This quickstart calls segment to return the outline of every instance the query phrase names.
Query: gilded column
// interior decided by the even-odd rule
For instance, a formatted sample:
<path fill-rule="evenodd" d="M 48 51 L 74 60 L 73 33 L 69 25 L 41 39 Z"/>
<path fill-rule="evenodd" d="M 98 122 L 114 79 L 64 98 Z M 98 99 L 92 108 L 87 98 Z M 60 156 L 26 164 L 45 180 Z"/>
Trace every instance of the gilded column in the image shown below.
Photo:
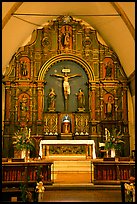
<path fill-rule="evenodd" d="M 94 83 L 92 86 L 91 99 L 91 106 L 92 116 L 92 120 L 95 120 L 96 117 L 95 112 L 95 90 L 96 88 Z"/>
<path fill-rule="evenodd" d="M 49 156 L 49 145 L 46 145 L 46 156 Z"/>
<path fill-rule="evenodd" d="M 123 92 L 123 118 L 124 122 L 127 122 L 128 118 L 127 120 L 127 107 L 128 109 L 127 104 L 127 87 L 124 87 Z"/>
<path fill-rule="evenodd" d="M 38 120 L 42 121 L 40 120 L 42 120 L 43 106 L 43 82 L 38 82 Z"/>
<path fill-rule="evenodd" d="M 5 111 L 6 111 L 5 115 L 5 119 L 8 120 L 10 119 L 10 109 L 11 101 L 10 96 L 11 98 L 10 91 L 10 82 L 8 82 L 6 83 L 5 96 L 5 103 L 6 101 L 5 106 Z"/>

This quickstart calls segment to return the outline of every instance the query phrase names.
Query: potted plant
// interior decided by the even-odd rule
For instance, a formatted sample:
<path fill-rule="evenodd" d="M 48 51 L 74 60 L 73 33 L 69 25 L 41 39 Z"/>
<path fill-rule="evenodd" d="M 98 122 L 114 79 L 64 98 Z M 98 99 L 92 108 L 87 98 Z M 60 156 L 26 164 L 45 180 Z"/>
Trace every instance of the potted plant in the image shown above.
<path fill-rule="evenodd" d="M 29 127 L 29 130 L 26 126 L 25 128 L 22 128 L 16 132 L 14 137 L 13 138 L 14 141 L 13 142 L 14 146 L 15 144 L 16 149 L 21 151 L 26 154 L 24 156 L 26 160 L 27 159 L 28 159 L 30 150 L 33 150 L 34 146 L 34 144 L 30 136 L 30 131 L 31 131 Z M 23 158 L 23 155 L 22 156 Z"/>
<path fill-rule="evenodd" d="M 110 134 L 109 129 L 108 131 L 106 127 L 105 129 L 106 140 L 105 143 L 105 148 L 107 151 L 111 150 L 112 152 L 111 156 L 114 157 L 115 157 L 115 150 L 119 150 L 120 152 L 122 143 L 124 143 L 123 139 L 121 138 L 124 137 L 120 134 L 120 130 L 118 133 L 116 128 L 112 130 L 112 134 Z"/>

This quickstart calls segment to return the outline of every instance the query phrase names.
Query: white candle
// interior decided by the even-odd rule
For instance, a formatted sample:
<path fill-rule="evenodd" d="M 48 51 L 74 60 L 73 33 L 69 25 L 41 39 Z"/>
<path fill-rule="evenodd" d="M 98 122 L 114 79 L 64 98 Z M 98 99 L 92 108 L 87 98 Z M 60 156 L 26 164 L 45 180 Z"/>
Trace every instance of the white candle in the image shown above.
<path fill-rule="evenodd" d="M 86 120 L 86 127 L 87 125 L 87 118 Z"/>
<path fill-rule="evenodd" d="M 30 134 L 31 130 L 29 127 L 29 137 L 30 139 Z"/>
<path fill-rule="evenodd" d="M 107 141 L 107 135 L 108 131 L 106 127 L 105 129 L 105 133 L 106 139 Z"/>
<path fill-rule="evenodd" d="M 77 124 L 77 117 L 76 119 L 76 126 Z"/>

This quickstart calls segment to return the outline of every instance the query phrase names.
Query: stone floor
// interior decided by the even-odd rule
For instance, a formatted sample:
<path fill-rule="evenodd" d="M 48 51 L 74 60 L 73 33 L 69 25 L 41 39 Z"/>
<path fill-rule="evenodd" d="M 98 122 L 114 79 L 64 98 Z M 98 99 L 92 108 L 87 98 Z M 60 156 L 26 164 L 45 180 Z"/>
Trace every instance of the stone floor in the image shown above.
<path fill-rule="evenodd" d="M 84 161 L 80 160 L 74 161 L 70 160 L 72 161 L 55 161 L 54 164 L 54 168 L 52 169 L 53 181 L 54 181 L 53 185 L 46 186 L 46 189 L 41 200 L 43 202 L 122 202 L 120 185 L 94 185 L 92 182 L 91 161 Z"/>
<path fill-rule="evenodd" d="M 91 189 L 89 190 L 84 189 L 74 190 L 72 189 L 68 190 L 64 190 L 60 189 L 62 190 L 48 190 L 44 192 L 43 199 L 40 201 L 45 202 L 122 202 L 121 196 L 121 192 L 119 188 L 119 190 L 112 190 L 114 189 L 107 190 L 109 189 L 103 190 L 96 189 L 92 190 Z"/>

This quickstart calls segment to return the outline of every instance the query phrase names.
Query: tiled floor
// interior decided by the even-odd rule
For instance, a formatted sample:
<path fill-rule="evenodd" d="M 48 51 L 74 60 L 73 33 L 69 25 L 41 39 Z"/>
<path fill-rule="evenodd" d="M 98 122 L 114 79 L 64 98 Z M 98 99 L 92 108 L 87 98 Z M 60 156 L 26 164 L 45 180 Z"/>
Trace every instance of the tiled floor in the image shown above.
<path fill-rule="evenodd" d="M 121 196 L 121 192 L 119 188 L 119 190 L 97 190 L 99 189 L 95 190 L 96 189 L 92 190 L 73 190 L 69 189 L 71 190 L 49 190 L 45 191 L 43 197 L 42 201 L 45 202 L 122 202 Z"/>

